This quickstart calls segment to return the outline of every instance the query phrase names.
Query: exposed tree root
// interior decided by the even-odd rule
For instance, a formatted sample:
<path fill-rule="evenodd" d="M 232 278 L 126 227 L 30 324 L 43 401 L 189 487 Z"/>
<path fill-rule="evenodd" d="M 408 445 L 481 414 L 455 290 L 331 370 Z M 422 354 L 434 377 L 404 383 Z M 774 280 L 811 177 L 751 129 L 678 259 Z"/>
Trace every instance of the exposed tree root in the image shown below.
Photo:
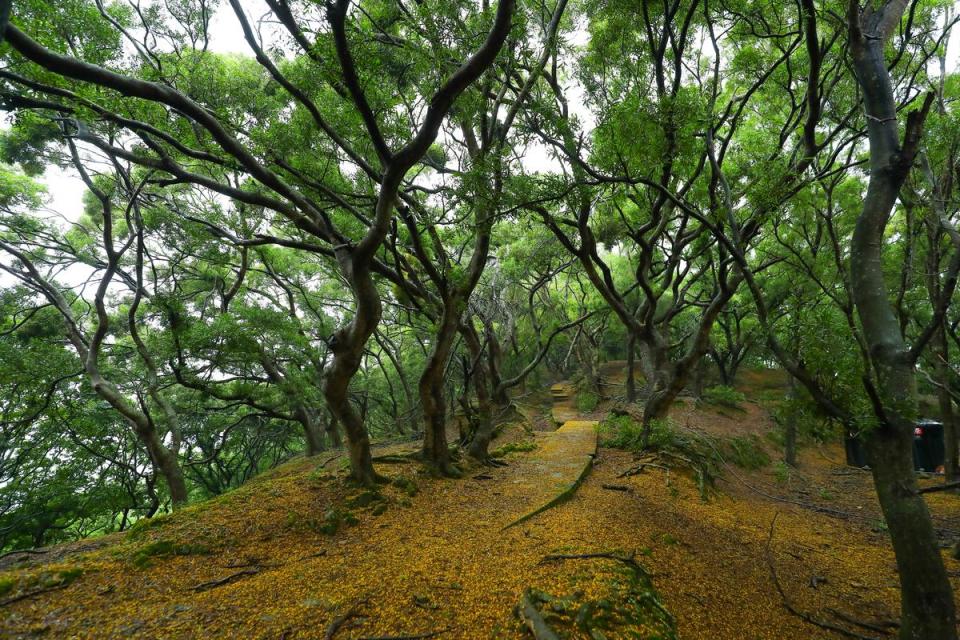
<path fill-rule="evenodd" d="M 418 451 L 417 453 L 405 454 L 390 454 L 372 457 L 373 462 L 384 464 L 407 464 L 416 462 L 422 459 Z"/>
<path fill-rule="evenodd" d="M 618 475 L 618 478 L 628 477 L 641 474 L 648 468 L 654 468 L 666 471 L 670 471 L 670 468 L 664 465 L 658 464 L 651 462 L 643 462 L 627 469 Z"/>
<path fill-rule="evenodd" d="M 604 489 L 615 491 L 628 492 L 632 492 L 632 488 L 626 485 L 608 484 L 605 483 L 600 486 Z"/>
<path fill-rule="evenodd" d="M 65 588 L 71 583 L 65 582 L 53 586 L 36 589 L 0 600 L 0 607 L 2 607 L 27 599 L 50 592 Z"/>
<path fill-rule="evenodd" d="M 932 486 L 919 489 L 917 491 L 918 494 L 932 493 L 937 492 L 948 491 L 954 489 L 960 488 L 960 481 L 952 482 L 941 485 Z"/>
<path fill-rule="evenodd" d="M 6 552 L 0 555 L 0 560 L 7 558 L 7 557 L 19 554 L 30 555 L 41 555 L 49 553 L 50 549 L 20 549 Z"/>
<path fill-rule="evenodd" d="M 261 569 L 252 567 L 231 574 L 221 579 L 205 582 L 192 587 L 192 591 L 201 592 L 209 590 L 235 582 L 243 577 L 258 574 Z"/>
<path fill-rule="evenodd" d="M 625 579 L 624 571 L 619 568 L 611 572 L 607 583 L 613 591 L 603 598 L 584 599 L 582 591 L 566 597 L 557 597 L 532 588 L 526 590 L 515 612 L 536 640 L 557 640 L 560 630 L 568 630 L 577 637 L 605 638 L 608 632 L 617 636 L 638 624 L 648 629 L 658 628 L 664 639 L 675 639 L 675 619 L 663 606 L 653 587 L 651 574 L 635 560 L 635 555 L 616 552 L 598 552 L 577 554 L 551 554 L 543 557 L 541 563 L 571 560 L 610 560 L 625 566 L 630 577 Z"/>
<path fill-rule="evenodd" d="M 788 598 L 779 580 L 776 570 L 772 550 L 772 542 L 775 526 L 779 513 L 777 512 L 771 522 L 770 529 L 765 549 L 766 560 L 776 589 L 782 600 L 784 607 L 792 614 L 810 624 L 859 640 L 880 640 L 873 636 L 867 636 L 832 623 L 819 619 L 808 613 L 797 609 Z"/>
<path fill-rule="evenodd" d="M 590 454 L 587 462 L 574 482 L 559 494 L 547 503 L 540 507 L 524 515 L 503 527 L 501 531 L 511 528 L 524 522 L 550 509 L 571 499 L 589 474 L 593 467 L 596 456 L 596 448 L 594 452 Z"/>
<path fill-rule="evenodd" d="M 324 635 L 324 640 L 332 640 L 341 627 L 349 620 L 359 615 L 359 609 L 369 601 L 365 598 L 355 603 L 344 613 L 334 618 L 328 627 Z"/>
<path fill-rule="evenodd" d="M 558 635 L 553 630 L 546 621 L 535 604 L 531 589 L 527 589 L 522 596 L 517 612 L 521 620 L 536 640 L 560 640 Z"/>
<path fill-rule="evenodd" d="M 843 612 L 830 608 L 824 610 L 830 614 L 846 623 L 858 626 L 864 629 L 881 633 L 887 634 L 891 633 L 890 629 L 900 627 L 899 622 L 892 620 L 888 620 L 872 622 L 863 621 L 853 617 Z"/>
<path fill-rule="evenodd" d="M 551 554 L 544 557 L 542 562 L 551 561 L 571 560 L 584 559 L 608 559 L 620 562 L 625 564 L 629 567 L 639 576 L 650 576 L 649 572 L 635 560 L 635 553 L 631 553 L 629 556 L 610 552 L 595 552 L 597 553 L 574 554 Z"/>

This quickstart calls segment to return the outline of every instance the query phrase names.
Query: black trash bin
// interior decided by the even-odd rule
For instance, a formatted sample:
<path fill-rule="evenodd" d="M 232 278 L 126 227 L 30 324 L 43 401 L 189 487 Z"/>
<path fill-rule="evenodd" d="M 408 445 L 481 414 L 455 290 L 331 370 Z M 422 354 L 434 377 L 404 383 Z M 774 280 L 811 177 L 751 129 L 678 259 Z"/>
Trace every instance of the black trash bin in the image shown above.
<path fill-rule="evenodd" d="M 944 465 L 945 451 L 943 428 L 942 423 L 934 420 L 921 420 L 916 423 L 914 431 L 913 448 L 914 466 L 916 471 L 935 472 Z"/>

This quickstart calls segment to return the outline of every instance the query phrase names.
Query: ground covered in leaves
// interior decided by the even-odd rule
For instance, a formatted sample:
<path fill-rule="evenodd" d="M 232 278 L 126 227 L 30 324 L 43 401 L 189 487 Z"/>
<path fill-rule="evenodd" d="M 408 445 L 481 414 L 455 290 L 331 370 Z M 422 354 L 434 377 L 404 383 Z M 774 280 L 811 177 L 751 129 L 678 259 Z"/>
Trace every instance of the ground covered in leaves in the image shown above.
<path fill-rule="evenodd" d="M 460 480 L 431 478 L 411 462 L 380 465 L 393 482 L 375 493 L 352 488 L 344 481 L 340 459 L 295 460 L 223 497 L 136 526 L 133 531 L 32 554 L 7 556 L 0 577 L 0 636 L 68 638 L 529 638 L 526 605 L 565 638 L 842 638 L 787 611 L 776 581 L 794 610 L 824 623 L 882 639 L 895 631 L 898 597 L 896 569 L 867 473 L 843 467 L 840 446 L 811 446 L 802 450 L 800 469 L 788 471 L 773 463 L 751 471 L 730 464 L 704 501 L 696 481 L 680 468 L 650 466 L 638 474 L 620 477 L 638 463 L 632 453 L 601 447 L 592 470 L 569 498 L 517 525 L 503 528 L 564 490 L 574 469 L 543 462 L 559 453 L 550 432 L 511 430 L 502 451 L 507 467 L 472 469 Z M 727 437 L 762 436 L 771 426 L 765 411 L 752 403 L 735 412 L 686 403 L 676 408 L 675 421 L 684 428 Z M 945 546 L 960 536 L 960 498 L 943 492 L 928 496 Z M 960 576 L 960 564 L 944 550 L 951 576 Z"/>

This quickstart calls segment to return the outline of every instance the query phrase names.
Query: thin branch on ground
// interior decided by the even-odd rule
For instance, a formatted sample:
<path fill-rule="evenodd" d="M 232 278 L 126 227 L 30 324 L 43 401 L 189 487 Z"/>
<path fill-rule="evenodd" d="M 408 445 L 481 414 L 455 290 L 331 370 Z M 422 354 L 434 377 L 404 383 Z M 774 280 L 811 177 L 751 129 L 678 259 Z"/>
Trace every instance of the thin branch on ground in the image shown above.
<path fill-rule="evenodd" d="M 601 485 L 602 488 L 608 490 L 626 492 L 632 492 L 632 488 L 626 485 L 610 484 L 605 483 Z"/>

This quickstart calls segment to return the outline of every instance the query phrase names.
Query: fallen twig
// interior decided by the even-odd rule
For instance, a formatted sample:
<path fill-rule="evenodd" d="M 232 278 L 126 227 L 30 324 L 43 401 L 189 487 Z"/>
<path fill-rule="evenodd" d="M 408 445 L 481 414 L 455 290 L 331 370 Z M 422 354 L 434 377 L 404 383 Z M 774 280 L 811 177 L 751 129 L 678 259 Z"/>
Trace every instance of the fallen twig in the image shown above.
<path fill-rule="evenodd" d="M 669 472 L 669 467 L 651 462 L 645 462 L 631 467 L 618 475 L 618 478 L 622 478 L 640 474 L 647 468 L 657 468 Z"/>
<path fill-rule="evenodd" d="M 327 464 L 336 460 L 342 456 L 342 454 L 338 453 L 338 454 L 331 457 L 319 465 L 318 468 L 322 468 L 326 467 Z"/>
<path fill-rule="evenodd" d="M 378 456 L 374 456 L 371 460 L 383 464 L 407 464 L 415 462 L 422 458 L 421 452 L 416 451 L 411 453 L 399 454 L 386 454 Z"/>
<path fill-rule="evenodd" d="M 258 568 L 247 568 L 229 575 L 223 578 L 199 584 L 193 587 L 192 590 L 196 592 L 201 592 L 213 589 L 233 582 L 245 576 L 258 574 L 261 570 Z"/>

